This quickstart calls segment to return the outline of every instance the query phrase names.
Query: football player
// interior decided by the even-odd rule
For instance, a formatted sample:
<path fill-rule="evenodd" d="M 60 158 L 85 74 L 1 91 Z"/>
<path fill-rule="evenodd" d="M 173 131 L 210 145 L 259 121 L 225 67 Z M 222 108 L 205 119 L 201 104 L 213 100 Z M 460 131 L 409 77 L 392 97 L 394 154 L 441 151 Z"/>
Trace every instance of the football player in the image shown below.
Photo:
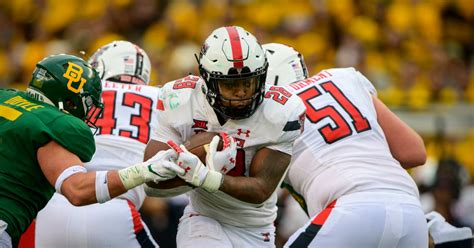
<path fill-rule="evenodd" d="M 310 217 L 310 221 L 290 237 L 284 247 L 428 247 L 428 234 L 426 220 L 420 204 L 417 186 L 404 168 L 409 168 L 424 164 L 426 158 L 424 145 L 420 136 L 386 107 L 376 96 L 376 90 L 367 78 L 353 68 L 336 68 L 322 71 L 315 75 L 304 80 L 287 77 L 286 81 L 280 80 L 278 85 L 286 85 L 288 91 L 300 97 L 306 105 L 305 133 L 295 142 L 294 151 L 287 177 L 291 191 L 303 203 Z M 294 70 L 292 64 L 269 59 L 269 67 L 277 73 L 276 77 L 284 78 L 278 73 Z M 284 55 L 286 51 L 293 48 L 271 45 L 266 48 L 276 54 Z M 287 72 L 285 75 L 296 75 Z"/>
<path fill-rule="evenodd" d="M 0 247 L 17 247 L 19 238 L 39 211 L 44 207 L 55 191 L 64 195 L 73 205 L 80 206 L 98 202 L 103 203 L 145 182 L 169 179 L 183 171 L 169 160 L 174 156 L 173 151 L 163 152 L 145 163 L 139 163 L 133 166 L 118 170 L 105 170 L 88 172 L 82 163 L 90 161 L 95 149 L 94 139 L 89 126 L 94 126 L 98 114 L 102 111 L 100 78 L 95 70 L 85 61 L 75 56 L 62 54 L 46 57 L 37 64 L 26 92 L 4 89 L 0 89 Z"/>
<path fill-rule="evenodd" d="M 85 164 L 85 168 L 89 171 L 98 171 L 110 169 L 120 169 L 143 160 L 143 153 L 145 146 L 149 139 L 151 127 L 154 123 L 157 107 L 159 88 L 148 86 L 150 80 L 151 62 L 145 51 L 138 46 L 128 41 L 114 41 L 99 48 L 88 61 L 98 73 L 102 80 L 102 100 L 104 107 L 103 113 L 98 119 L 96 123 L 98 130 L 95 136 L 96 151 L 91 161 Z M 56 193 L 43 210 L 39 212 L 36 221 L 36 245 L 40 247 L 65 247 L 69 246 L 86 247 L 157 247 L 156 243 L 151 236 L 138 211 L 144 200 L 145 194 L 142 186 L 138 186 L 104 204 L 95 204 L 84 207 L 76 207 L 72 205 L 61 195 Z"/>
<path fill-rule="evenodd" d="M 301 99 L 279 87 L 265 84 L 267 69 L 267 59 L 261 46 L 253 35 L 241 27 L 230 26 L 215 29 L 205 41 L 198 58 L 200 77 L 192 75 L 166 84 L 162 89 L 161 101 L 162 107 L 158 115 L 159 126 L 153 133 L 145 152 L 145 158 L 153 156 L 156 152 L 168 149 L 167 141 L 171 140 L 175 143 L 182 144 L 194 134 L 202 131 L 225 132 L 232 137 L 224 150 L 216 152 L 218 138 L 214 138 L 210 145 L 205 165 L 195 156 L 184 150 L 179 153 L 178 162 L 187 172 L 179 178 L 151 185 L 144 190 L 149 194 L 159 196 L 188 192 L 190 200 L 179 223 L 177 238 L 177 247 L 274 247 L 274 221 L 276 217 L 276 190 L 286 172 L 292 153 L 293 141 L 300 136 L 305 109 Z M 155 192 L 153 188 L 168 189 Z"/>

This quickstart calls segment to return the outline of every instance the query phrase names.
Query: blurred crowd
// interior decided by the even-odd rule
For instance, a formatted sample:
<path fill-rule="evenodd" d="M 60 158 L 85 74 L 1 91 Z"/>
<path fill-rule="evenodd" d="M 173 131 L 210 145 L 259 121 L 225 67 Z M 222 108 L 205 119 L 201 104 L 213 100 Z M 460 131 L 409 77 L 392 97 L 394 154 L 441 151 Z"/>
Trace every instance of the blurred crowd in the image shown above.
<path fill-rule="evenodd" d="M 292 46 L 303 54 L 311 75 L 322 69 L 332 67 L 355 67 L 362 72 L 375 84 L 380 98 L 392 108 L 408 111 L 429 111 L 431 105 L 438 104 L 449 106 L 468 105 L 474 112 L 474 5 L 471 0 L 299 0 L 178 0 L 174 1 L 156 0 L 1 0 L 0 8 L 0 87 L 26 88 L 36 62 L 49 54 L 68 53 L 88 58 L 97 48 L 113 40 L 124 39 L 138 44 L 147 51 L 152 61 L 152 81 L 154 85 L 160 85 L 190 73 L 197 73 L 197 63 L 194 57 L 205 37 L 216 27 L 226 25 L 240 25 L 255 34 L 262 43 L 279 42 Z M 461 183 L 455 182 L 457 188 L 469 185 L 474 175 L 474 126 L 461 137 L 440 137 L 435 134 L 424 136 L 429 156 L 434 162 L 421 172 L 414 172 L 422 190 L 436 195 L 432 189 L 446 184 L 436 183 L 437 171 L 445 161 L 458 166 L 466 179 Z M 154 202 L 152 208 L 170 211 L 166 204 Z M 165 214 L 156 223 L 166 229 Z M 466 196 L 474 199 L 474 190 Z"/>
<path fill-rule="evenodd" d="M 142 46 L 150 55 L 153 62 L 155 84 L 161 84 L 195 70 L 196 66 L 193 54 L 197 52 L 203 39 L 216 27 L 231 24 L 243 26 L 254 34 L 263 42 L 278 42 L 291 45 L 304 54 L 310 71 L 314 73 L 324 68 L 354 66 L 367 75 L 376 85 L 381 98 L 391 106 L 421 109 L 434 102 L 449 104 L 464 102 L 474 103 L 474 28 L 474 6 L 470 0 L 340 0 L 336 1 L 322 0 L 277 0 L 273 1 L 255 0 L 180 0 L 174 1 L 148 0 L 71 0 L 66 2 L 59 0 L 15 0 L 17 1 L 0 1 L 0 86 L 12 85 L 20 88 L 26 85 L 35 62 L 51 53 L 66 52 L 78 54 L 83 50 L 85 58 L 106 42 L 117 39 L 127 39 Z"/>

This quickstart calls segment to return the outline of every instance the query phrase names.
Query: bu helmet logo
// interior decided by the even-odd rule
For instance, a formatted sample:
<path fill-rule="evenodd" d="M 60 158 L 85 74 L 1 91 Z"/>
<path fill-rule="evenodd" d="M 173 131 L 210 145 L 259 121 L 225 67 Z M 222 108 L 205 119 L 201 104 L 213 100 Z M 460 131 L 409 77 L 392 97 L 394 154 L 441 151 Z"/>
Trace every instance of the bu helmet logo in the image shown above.
<path fill-rule="evenodd" d="M 71 91 L 75 93 L 79 93 L 83 87 L 86 81 L 86 79 L 82 78 L 83 68 L 80 66 L 72 62 L 68 62 L 68 67 L 66 71 L 62 76 L 69 80 L 67 84 L 67 88 Z M 79 82 L 79 86 L 78 84 L 75 88 L 72 83 L 76 83 Z"/>

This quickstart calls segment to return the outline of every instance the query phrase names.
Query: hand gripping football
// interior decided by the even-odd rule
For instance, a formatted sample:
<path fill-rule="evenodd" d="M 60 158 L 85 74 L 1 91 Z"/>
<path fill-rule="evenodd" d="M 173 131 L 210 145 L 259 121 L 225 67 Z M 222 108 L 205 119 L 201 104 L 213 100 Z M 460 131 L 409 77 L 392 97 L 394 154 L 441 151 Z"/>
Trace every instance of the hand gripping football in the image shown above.
<path fill-rule="evenodd" d="M 185 146 L 188 151 L 199 157 L 200 161 L 206 164 L 206 154 L 207 154 L 205 146 L 209 145 L 209 144 L 214 136 L 219 135 L 219 133 L 215 132 L 202 132 L 195 135 L 194 135 L 188 140 L 184 143 Z M 218 147 L 218 151 L 222 151 L 223 144 L 222 139 L 220 139 Z"/>

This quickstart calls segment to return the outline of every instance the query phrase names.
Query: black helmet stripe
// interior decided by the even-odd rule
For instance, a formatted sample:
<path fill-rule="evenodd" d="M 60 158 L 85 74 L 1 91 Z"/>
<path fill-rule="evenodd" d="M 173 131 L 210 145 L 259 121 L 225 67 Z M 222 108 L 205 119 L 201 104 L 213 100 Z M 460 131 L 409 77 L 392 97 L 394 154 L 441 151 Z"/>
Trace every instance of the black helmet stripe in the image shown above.
<path fill-rule="evenodd" d="M 142 54 L 139 52 L 137 52 L 136 55 L 136 62 L 135 75 L 141 78 L 142 73 L 143 69 L 143 54 Z"/>

